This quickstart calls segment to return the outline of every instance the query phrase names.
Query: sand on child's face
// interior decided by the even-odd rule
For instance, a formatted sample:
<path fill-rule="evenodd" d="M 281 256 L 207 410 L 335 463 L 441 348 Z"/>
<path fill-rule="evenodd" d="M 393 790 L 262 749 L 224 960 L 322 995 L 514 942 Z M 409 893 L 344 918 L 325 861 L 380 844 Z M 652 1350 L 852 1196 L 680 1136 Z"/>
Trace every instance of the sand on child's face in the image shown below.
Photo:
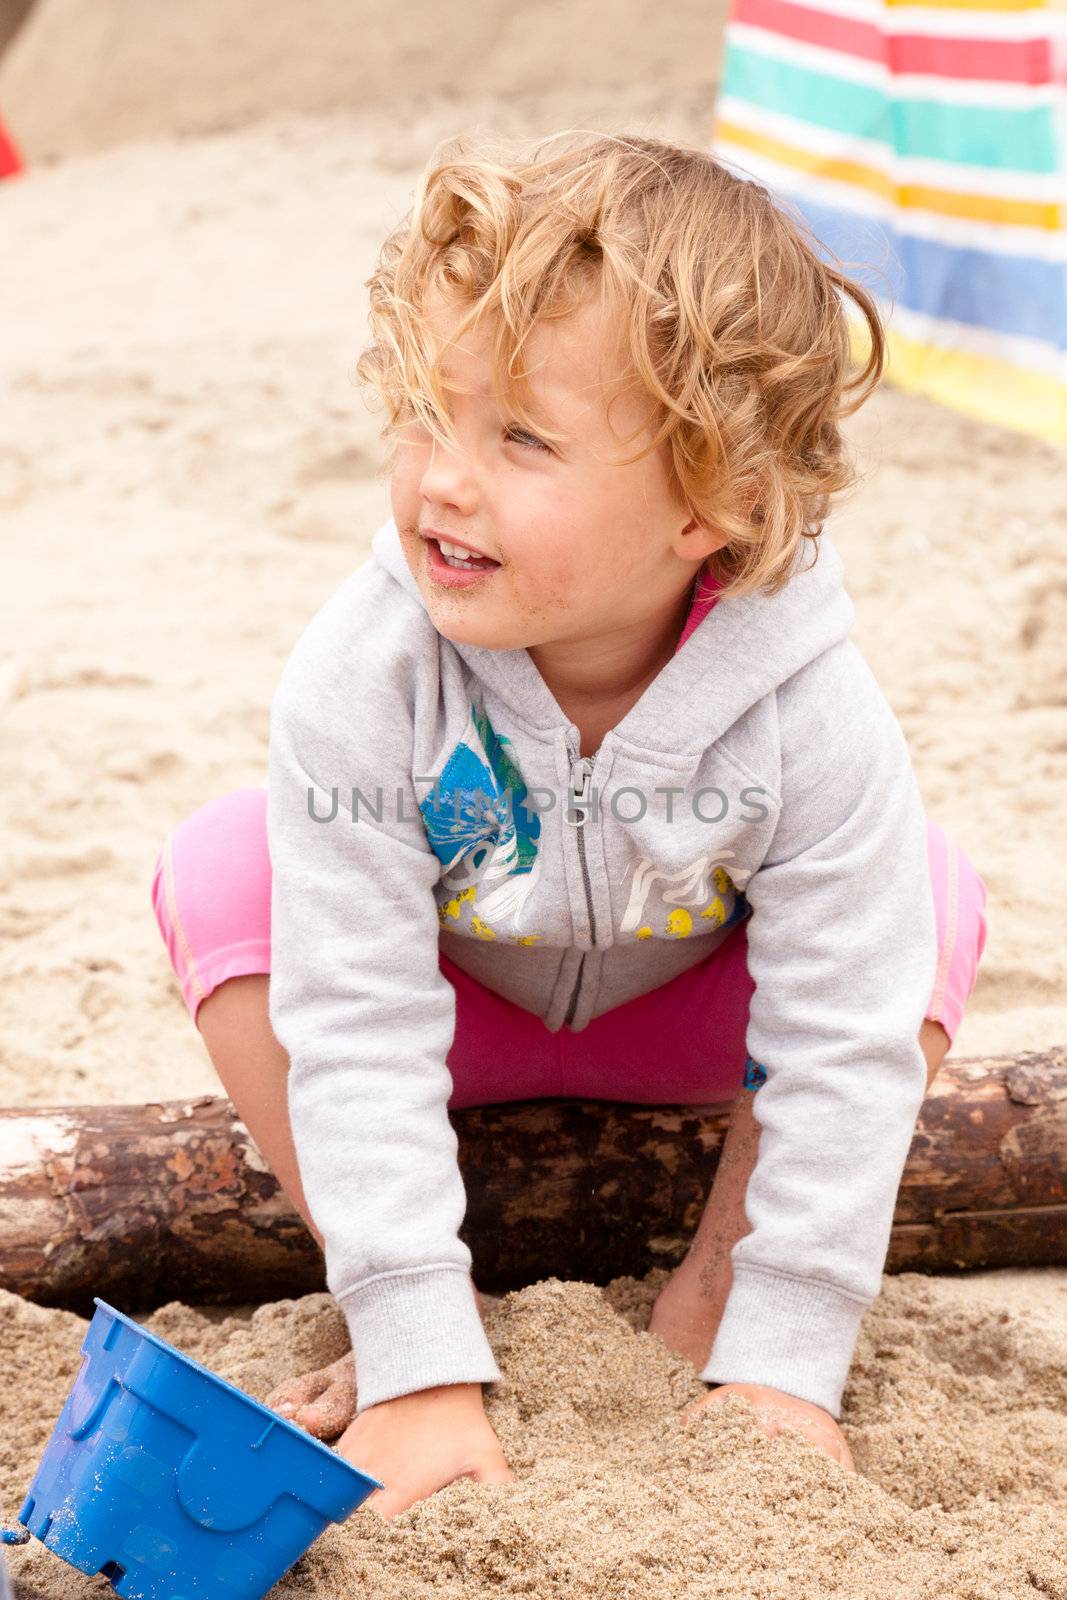
<path fill-rule="evenodd" d="M 1011 1309 L 989 1274 L 979 1296 L 960 1283 L 908 1274 L 889 1279 L 863 1322 L 841 1422 L 860 1471 L 853 1476 L 799 1435 L 766 1438 L 746 1401 L 728 1399 L 681 1426 L 678 1413 L 707 1389 L 690 1366 L 643 1330 L 664 1273 L 618 1280 L 606 1289 L 551 1279 L 506 1296 L 487 1310 L 487 1327 L 505 1380 L 487 1393 L 487 1410 L 516 1478 L 504 1486 L 458 1481 L 388 1523 L 367 1507 L 326 1532 L 273 1592 L 279 1599 L 470 1600 L 521 1593 L 542 1600 L 680 1600 L 713 1595 L 762 1600 L 816 1600 L 829 1594 L 871 1600 L 1067 1600 L 1067 1284 L 1060 1278 L 1044 1313 Z M 237 1312 L 207 1312 L 172 1303 L 146 1317 L 144 1324 L 259 1399 L 291 1372 L 333 1361 L 347 1346 L 343 1320 L 331 1297 L 321 1294 Z M 0 1469 L 6 1514 L 13 1518 L 78 1365 L 84 1320 L 0 1293 L 0 1356 L 4 1415 Z M 73 1600 L 112 1593 L 104 1579 L 81 1576 L 34 1541 L 9 1555 L 19 1600 Z"/>

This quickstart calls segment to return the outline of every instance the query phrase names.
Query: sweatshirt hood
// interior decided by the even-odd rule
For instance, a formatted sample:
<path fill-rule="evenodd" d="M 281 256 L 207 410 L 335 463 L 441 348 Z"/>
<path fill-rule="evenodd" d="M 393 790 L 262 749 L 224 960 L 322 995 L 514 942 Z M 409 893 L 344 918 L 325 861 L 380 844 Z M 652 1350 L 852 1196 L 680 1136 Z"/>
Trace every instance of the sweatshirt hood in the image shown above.
<path fill-rule="evenodd" d="M 812 562 L 807 540 L 798 552 L 790 582 L 776 595 L 753 594 L 718 601 L 607 738 L 666 756 L 699 751 L 721 737 L 748 709 L 850 634 L 855 608 L 845 588 L 843 561 L 825 532 L 818 538 L 818 559 Z M 527 725 L 550 737 L 555 729 L 577 731 L 556 700 L 526 650 L 493 650 L 447 641 L 475 675 L 493 689 Z M 390 517 L 372 538 L 371 557 L 426 611 L 425 601 L 405 557 L 395 521 Z"/>

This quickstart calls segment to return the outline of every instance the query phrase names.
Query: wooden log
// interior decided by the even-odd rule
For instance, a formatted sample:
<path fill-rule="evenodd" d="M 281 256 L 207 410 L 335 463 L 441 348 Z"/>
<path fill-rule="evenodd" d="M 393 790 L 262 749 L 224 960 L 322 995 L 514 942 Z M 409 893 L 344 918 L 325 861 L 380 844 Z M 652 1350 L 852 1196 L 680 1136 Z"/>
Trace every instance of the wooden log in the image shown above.
<path fill-rule="evenodd" d="M 0 1285 L 31 1300 L 90 1313 L 94 1293 L 135 1311 L 178 1298 L 204 1303 L 246 1302 L 294 1296 L 325 1287 L 321 1253 L 280 1190 L 228 1100 L 205 1098 L 159 1104 L 20 1109 L 0 1112 Z M 696 1229 L 729 1122 L 729 1109 L 540 1099 L 453 1112 L 468 1202 L 463 1236 L 471 1247 L 478 1286 L 495 1293 L 550 1275 L 598 1282 L 680 1261 Z M 948 1061 L 923 1104 L 898 1197 L 887 1270 L 932 1270 L 1067 1262 L 1067 1049 L 1014 1057 Z"/>

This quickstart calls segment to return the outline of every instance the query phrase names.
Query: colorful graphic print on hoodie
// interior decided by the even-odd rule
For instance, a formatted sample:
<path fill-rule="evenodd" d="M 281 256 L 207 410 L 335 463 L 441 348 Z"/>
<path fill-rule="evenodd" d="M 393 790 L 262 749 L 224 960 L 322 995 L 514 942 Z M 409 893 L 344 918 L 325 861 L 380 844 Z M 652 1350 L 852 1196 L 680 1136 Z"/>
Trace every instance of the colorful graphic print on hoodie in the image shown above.
<path fill-rule="evenodd" d="M 472 702 L 466 730 L 444 765 L 439 781 L 420 806 L 431 846 L 446 869 L 438 887 L 438 912 L 442 925 L 459 919 L 464 900 L 472 906 L 470 930 L 477 937 L 496 937 L 487 919 L 499 916 L 517 920 L 537 876 L 541 821 L 537 810 L 526 805 L 528 794 L 520 769 L 509 749 L 510 739 L 497 733 L 484 710 Z M 537 935 L 526 935 L 516 941 L 521 944 L 533 944 Z M 476 915 L 472 909 L 480 887 L 483 895 Z"/>

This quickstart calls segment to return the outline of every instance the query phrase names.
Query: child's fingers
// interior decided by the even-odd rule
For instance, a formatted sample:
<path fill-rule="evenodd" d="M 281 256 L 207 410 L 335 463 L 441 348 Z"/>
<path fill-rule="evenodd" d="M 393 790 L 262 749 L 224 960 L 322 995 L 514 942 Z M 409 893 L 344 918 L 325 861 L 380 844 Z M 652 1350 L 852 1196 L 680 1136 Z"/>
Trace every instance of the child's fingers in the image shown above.
<path fill-rule="evenodd" d="M 293 1415 L 301 1406 L 318 1397 L 329 1380 L 321 1373 L 311 1373 L 300 1377 L 290 1379 L 280 1385 L 268 1395 L 266 1403 L 269 1408 L 288 1416 Z"/>
<path fill-rule="evenodd" d="M 351 1415 L 341 1416 L 329 1411 L 324 1411 L 317 1402 L 302 1408 L 290 1419 L 314 1437 L 324 1442 L 330 1442 L 341 1434 L 351 1419 Z"/>
<path fill-rule="evenodd" d="M 316 1398 L 337 1381 L 351 1375 L 354 1381 L 354 1362 L 350 1352 L 331 1364 L 288 1379 L 271 1391 L 265 1403 L 273 1409 L 278 1409 L 283 1402 L 298 1406 Z"/>
<path fill-rule="evenodd" d="M 289 1416 L 308 1403 L 317 1399 L 344 1375 L 344 1369 L 354 1367 L 351 1358 L 347 1357 L 329 1366 L 289 1379 L 272 1390 L 266 1401 L 267 1406 Z"/>
<path fill-rule="evenodd" d="M 317 1437 L 328 1440 L 339 1436 L 354 1418 L 356 1403 L 356 1392 L 354 1380 L 350 1382 L 339 1380 L 331 1385 L 321 1397 L 299 1408 L 293 1420 Z"/>

